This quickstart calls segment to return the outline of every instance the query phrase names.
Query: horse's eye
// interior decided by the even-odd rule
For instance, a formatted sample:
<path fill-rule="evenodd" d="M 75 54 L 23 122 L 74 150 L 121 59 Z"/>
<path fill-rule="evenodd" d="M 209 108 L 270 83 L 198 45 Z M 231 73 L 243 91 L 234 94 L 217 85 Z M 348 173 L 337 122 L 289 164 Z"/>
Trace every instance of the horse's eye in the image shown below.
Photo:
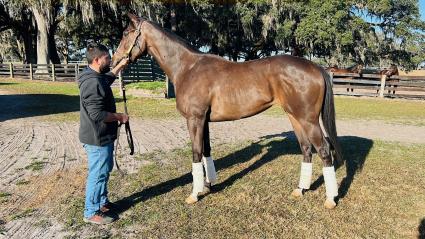
<path fill-rule="evenodd" d="M 123 32 L 123 36 L 127 36 L 128 34 L 128 32 Z"/>

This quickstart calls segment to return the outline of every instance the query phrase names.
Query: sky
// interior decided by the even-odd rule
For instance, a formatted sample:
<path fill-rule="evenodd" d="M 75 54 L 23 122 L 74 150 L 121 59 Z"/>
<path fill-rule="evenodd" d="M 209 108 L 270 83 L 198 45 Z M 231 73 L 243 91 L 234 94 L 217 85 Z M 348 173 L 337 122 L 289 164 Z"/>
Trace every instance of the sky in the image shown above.
<path fill-rule="evenodd" d="M 419 5 L 421 17 L 422 20 L 425 21 L 425 0 L 419 0 Z"/>

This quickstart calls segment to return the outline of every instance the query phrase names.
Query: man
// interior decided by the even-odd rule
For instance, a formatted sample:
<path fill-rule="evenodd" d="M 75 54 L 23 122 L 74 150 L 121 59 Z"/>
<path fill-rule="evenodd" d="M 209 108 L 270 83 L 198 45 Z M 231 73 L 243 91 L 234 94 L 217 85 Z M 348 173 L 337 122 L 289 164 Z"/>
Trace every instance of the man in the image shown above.
<path fill-rule="evenodd" d="M 109 203 L 108 196 L 107 185 L 109 178 L 109 174 L 113 167 L 113 154 L 114 142 L 117 137 L 117 132 L 118 122 L 124 123 L 128 121 L 128 115 L 121 113 L 116 113 L 116 109 L 115 100 L 110 86 L 114 81 L 117 75 L 128 63 L 128 59 L 124 59 L 114 68 L 109 73 L 111 60 L 108 49 L 104 45 L 98 44 L 90 44 L 87 48 L 86 56 L 89 66 L 78 76 L 78 80 L 80 92 L 80 121 L 79 138 L 87 154 L 88 160 L 88 173 L 86 185 L 86 191 L 84 217 L 84 221 L 89 223 L 102 224 L 110 223 L 117 219 L 112 210 L 113 204 Z"/>

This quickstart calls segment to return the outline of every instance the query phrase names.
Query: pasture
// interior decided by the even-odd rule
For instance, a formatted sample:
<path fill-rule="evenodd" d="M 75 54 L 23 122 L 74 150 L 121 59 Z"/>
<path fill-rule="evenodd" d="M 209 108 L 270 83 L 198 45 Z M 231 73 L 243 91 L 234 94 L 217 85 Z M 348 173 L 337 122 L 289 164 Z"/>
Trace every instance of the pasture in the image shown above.
<path fill-rule="evenodd" d="M 345 162 L 337 171 L 340 198 L 334 211 L 323 208 L 324 190 L 320 159 L 314 155 L 313 186 L 301 200 L 288 197 L 298 182 L 301 152 L 287 119 L 283 119 L 281 109 L 273 107 L 258 117 L 231 123 L 217 123 L 213 128 L 212 154 L 216 161 L 219 179 L 211 194 L 207 195 L 194 205 L 185 205 L 184 198 L 191 189 L 191 153 L 184 122 L 175 109 L 175 100 L 130 97 L 128 104 L 136 145 L 136 156 L 129 158 L 126 148 L 119 151 L 122 166 L 131 173 L 121 177 L 115 170 L 109 183 L 111 199 L 120 205 L 120 220 L 111 225 L 101 227 L 83 224 L 82 214 L 86 169 L 85 156 L 77 142 L 78 110 L 78 89 L 75 83 L 48 82 L 2 79 L 0 83 L 0 104 L 2 111 L 0 118 L 1 159 L 0 194 L 0 234 L 7 238 L 32 237 L 62 237 L 75 238 L 91 236 L 102 238 L 310 238 L 414 238 L 425 236 L 425 138 L 424 101 L 397 100 L 344 97 L 336 97 L 336 116 Z M 116 90 L 118 109 L 122 109 L 122 103 Z M 22 147 L 11 148 L 17 140 L 22 142 Z M 406 137 L 397 138 L 404 131 Z M 51 139 L 56 133 L 59 140 Z"/>

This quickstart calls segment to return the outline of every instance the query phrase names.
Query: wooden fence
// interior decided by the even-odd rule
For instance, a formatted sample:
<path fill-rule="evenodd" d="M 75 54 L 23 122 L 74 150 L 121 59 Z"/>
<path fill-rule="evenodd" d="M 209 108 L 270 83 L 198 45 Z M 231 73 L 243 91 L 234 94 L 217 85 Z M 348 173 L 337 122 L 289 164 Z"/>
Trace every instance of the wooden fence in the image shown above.
<path fill-rule="evenodd" d="M 334 93 L 340 95 L 365 96 L 399 98 L 425 99 L 425 76 L 395 76 L 387 77 L 386 75 L 370 74 L 332 74 L 334 85 Z"/>
<path fill-rule="evenodd" d="M 23 78 L 34 80 L 39 79 L 57 81 L 75 81 L 79 73 L 87 67 L 87 64 L 27 64 L 9 63 L 7 64 L 0 64 L 0 77 Z M 136 63 L 130 64 L 128 66 L 122 73 L 123 80 L 126 82 L 151 81 L 160 80 L 165 80 L 165 75 L 156 62 L 147 57 L 139 59 Z"/>
<path fill-rule="evenodd" d="M 60 80 L 62 81 L 67 80 L 75 80 L 80 71 L 81 71 L 88 66 L 85 64 L 25 64 L 10 63 L 6 64 L 0 64 L 0 77 L 20 78 L 24 78 L 33 80 L 38 79 L 49 79 L 53 81 Z"/>
<path fill-rule="evenodd" d="M 151 81 L 161 80 L 165 80 L 165 73 L 164 73 L 156 62 L 150 58 L 141 58 L 134 64 L 130 64 L 124 69 L 122 73 L 121 73 L 124 81 L 127 82 Z"/>

